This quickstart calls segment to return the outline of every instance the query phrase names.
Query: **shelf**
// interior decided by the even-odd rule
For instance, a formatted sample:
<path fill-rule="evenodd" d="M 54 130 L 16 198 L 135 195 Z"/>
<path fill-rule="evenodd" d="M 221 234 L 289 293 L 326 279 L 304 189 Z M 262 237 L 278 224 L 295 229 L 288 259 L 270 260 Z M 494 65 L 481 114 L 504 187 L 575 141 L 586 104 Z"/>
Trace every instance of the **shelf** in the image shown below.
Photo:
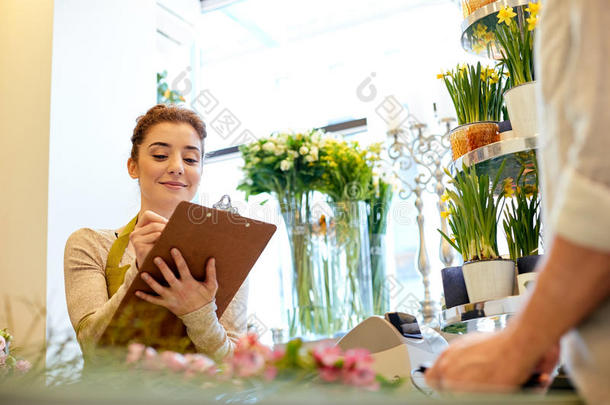
<path fill-rule="evenodd" d="M 455 174 L 458 170 L 462 170 L 463 166 L 469 167 L 476 164 L 477 175 L 488 174 L 491 180 L 493 180 L 504 160 L 507 160 L 501 176 L 501 180 L 509 177 L 516 179 L 522 167 L 521 160 L 527 160 L 532 158 L 531 154 L 534 154 L 538 146 L 538 136 L 524 138 L 516 138 L 504 140 L 487 145 L 467 153 L 449 164 L 449 168 L 452 174 Z"/>
<path fill-rule="evenodd" d="M 498 0 L 476 10 L 464 19 L 462 23 L 462 30 L 461 41 L 463 49 L 470 53 L 492 59 L 499 59 L 501 55 L 494 39 L 492 40 L 489 47 L 484 49 L 480 49 L 479 52 L 473 48 L 479 40 L 475 33 L 476 26 L 480 23 L 486 26 L 489 31 L 495 33 L 497 22 L 496 14 L 503 8 L 507 6 L 512 7 L 517 14 L 517 22 L 521 25 L 526 24 L 523 10 L 528 4 L 528 0 Z"/>
<path fill-rule="evenodd" d="M 524 302 L 524 296 L 519 295 L 517 296 L 511 296 L 496 300 L 492 300 L 473 304 L 466 304 L 447 309 L 441 312 L 441 330 L 446 333 L 463 334 L 474 332 L 489 332 L 503 329 L 506 325 L 507 320 L 516 313 Z"/>
<path fill-rule="evenodd" d="M 538 147 L 538 137 L 533 135 L 533 137 L 508 139 L 486 145 L 477 149 L 467 153 L 454 161 L 451 165 L 456 169 L 461 169 L 464 163 L 468 167 L 474 164 L 479 164 L 491 160 L 497 159 L 506 155 L 529 151 Z"/>

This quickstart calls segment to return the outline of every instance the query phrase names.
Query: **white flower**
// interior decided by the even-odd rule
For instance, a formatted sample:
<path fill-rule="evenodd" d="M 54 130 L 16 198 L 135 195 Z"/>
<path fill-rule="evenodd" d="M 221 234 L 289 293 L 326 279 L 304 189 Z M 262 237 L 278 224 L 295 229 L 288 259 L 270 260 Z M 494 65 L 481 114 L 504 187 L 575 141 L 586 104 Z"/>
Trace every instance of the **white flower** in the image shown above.
<path fill-rule="evenodd" d="M 274 152 L 275 155 L 278 156 L 283 155 L 286 150 L 285 146 L 281 145 L 278 145 Z"/>
<path fill-rule="evenodd" d="M 283 171 L 287 171 L 291 169 L 293 165 L 293 162 L 289 160 L 282 160 L 280 164 L 280 169 Z"/>
<path fill-rule="evenodd" d="M 261 149 L 259 144 L 257 143 L 253 144 L 250 148 L 250 151 L 254 153 L 261 151 L 259 150 Z"/>
<path fill-rule="evenodd" d="M 307 163 L 311 163 L 315 161 L 316 159 L 315 157 L 310 154 L 310 155 L 305 156 L 305 160 Z"/>
<path fill-rule="evenodd" d="M 305 146 L 301 146 L 299 150 L 299 153 L 302 155 L 306 155 L 309 151 L 309 149 Z"/>
<path fill-rule="evenodd" d="M 270 152 L 274 152 L 276 148 L 275 143 L 272 141 L 267 141 L 267 142 L 263 144 L 262 149 L 265 151 Z"/>
<path fill-rule="evenodd" d="M 310 154 L 314 157 L 316 161 L 318 159 L 318 155 L 319 151 L 318 147 L 314 146 L 312 146 L 310 150 Z"/>
<path fill-rule="evenodd" d="M 0 353 L 3 353 L 5 349 L 6 345 L 6 341 L 4 337 L 0 335 Z"/>
<path fill-rule="evenodd" d="M 297 158 L 299 155 L 297 151 L 291 150 L 289 151 L 288 152 L 288 156 L 293 159 Z"/>

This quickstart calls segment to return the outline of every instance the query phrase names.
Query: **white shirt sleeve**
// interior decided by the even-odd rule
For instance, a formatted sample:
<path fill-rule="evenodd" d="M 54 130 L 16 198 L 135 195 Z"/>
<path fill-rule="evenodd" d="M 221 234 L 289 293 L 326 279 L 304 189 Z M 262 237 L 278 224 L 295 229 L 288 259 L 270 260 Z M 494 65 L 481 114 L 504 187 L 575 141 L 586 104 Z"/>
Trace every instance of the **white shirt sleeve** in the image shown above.
<path fill-rule="evenodd" d="M 549 0 L 543 4 L 539 36 L 537 66 L 542 101 L 540 122 L 542 136 L 541 149 L 543 172 L 543 195 L 545 199 L 546 223 L 553 232 L 577 244 L 604 251 L 610 251 L 610 5 L 604 0 Z"/>

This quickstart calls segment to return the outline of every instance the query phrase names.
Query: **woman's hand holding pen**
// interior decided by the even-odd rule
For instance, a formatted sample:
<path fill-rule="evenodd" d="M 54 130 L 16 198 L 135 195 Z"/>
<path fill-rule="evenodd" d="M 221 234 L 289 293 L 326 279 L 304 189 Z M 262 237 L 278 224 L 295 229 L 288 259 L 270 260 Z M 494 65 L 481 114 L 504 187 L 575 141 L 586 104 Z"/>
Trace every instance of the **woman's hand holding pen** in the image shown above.
<path fill-rule="evenodd" d="M 138 267 L 141 266 L 144 260 L 158 239 L 167 224 L 168 220 L 162 216 L 150 210 L 145 210 L 139 217 L 136 225 L 133 231 L 130 235 L 130 240 L 134 248 L 136 255 L 136 263 Z"/>

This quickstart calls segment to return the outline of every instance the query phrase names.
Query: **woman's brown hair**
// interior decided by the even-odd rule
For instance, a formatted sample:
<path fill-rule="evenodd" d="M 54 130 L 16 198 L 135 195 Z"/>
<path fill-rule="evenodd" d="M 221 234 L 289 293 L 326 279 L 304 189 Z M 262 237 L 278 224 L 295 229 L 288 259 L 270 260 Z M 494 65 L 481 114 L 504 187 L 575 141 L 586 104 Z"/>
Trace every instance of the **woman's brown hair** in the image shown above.
<path fill-rule="evenodd" d="M 202 157 L 203 155 L 203 144 L 206 133 L 205 125 L 197 113 L 185 108 L 173 105 L 158 104 L 151 108 L 143 115 L 137 118 L 137 123 L 131 138 L 132 145 L 131 154 L 131 158 L 135 161 L 137 161 L 139 151 L 139 147 L 142 143 L 149 129 L 155 125 L 164 122 L 185 123 L 191 125 L 198 134 L 202 144 Z"/>

